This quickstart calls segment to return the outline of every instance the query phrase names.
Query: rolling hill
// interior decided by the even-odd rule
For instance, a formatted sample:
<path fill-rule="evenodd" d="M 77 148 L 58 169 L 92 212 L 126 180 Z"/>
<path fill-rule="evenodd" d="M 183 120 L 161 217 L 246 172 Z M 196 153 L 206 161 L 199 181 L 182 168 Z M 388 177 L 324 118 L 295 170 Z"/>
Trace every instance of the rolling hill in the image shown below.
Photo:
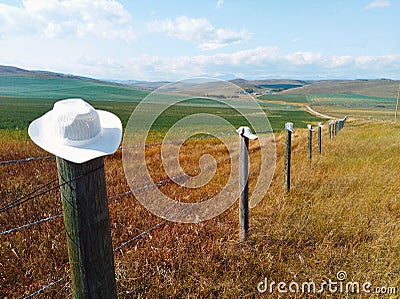
<path fill-rule="evenodd" d="M 369 80 L 365 79 L 365 80 L 360 79 L 358 80 L 330 80 L 316 81 L 311 84 L 302 86 L 301 87 L 284 91 L 283 93 L 288 94 L 354 94 L 368 96 L 386 98 L 395 98 L 400 84 L 400 80 L 381 79 Z"/>

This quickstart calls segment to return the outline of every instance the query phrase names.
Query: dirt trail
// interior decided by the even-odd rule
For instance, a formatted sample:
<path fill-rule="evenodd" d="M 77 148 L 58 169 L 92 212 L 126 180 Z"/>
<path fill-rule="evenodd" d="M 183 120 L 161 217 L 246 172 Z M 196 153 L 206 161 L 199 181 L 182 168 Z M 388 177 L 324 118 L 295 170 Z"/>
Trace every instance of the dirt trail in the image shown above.
<path fill-rule="evenodd" d="M 335 119 L 335 117 L 329 116 L 318 112 L 313 109 L 309 106 L 306 106 L 307 111 L 312 114 L 319 117 L 324 118 L 331 119 Z"/>

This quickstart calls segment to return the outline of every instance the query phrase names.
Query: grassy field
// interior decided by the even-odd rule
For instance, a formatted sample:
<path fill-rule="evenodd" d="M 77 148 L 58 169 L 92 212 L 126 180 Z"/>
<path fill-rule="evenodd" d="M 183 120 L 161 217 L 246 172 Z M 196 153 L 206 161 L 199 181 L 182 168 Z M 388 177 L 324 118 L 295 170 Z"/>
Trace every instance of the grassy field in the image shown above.
<path fill-rule="evenodd" d="M 0 79 L 0 102 L 3 112 L 0 116 L 0 129 L 15 129 L 26 130 L 30 122 L 52 109 L 54 102 L 61 99 L 76 97 L 80 97 L 92 104 L 95 108 L 111 111 L 120 117 L 124 127 L 138 102 L 148 95 L 148 91 L 135 89 L 124 86 L 88 80 L 64 78 L 44 78 L 32 76 L 2 75 Z M 236 126 L 242 125 L 242 118 L 235 112 L 223 105 L 216 104 L 206 100 L 197 98 L 192 98 L 166 111 L 163 118 L 154 127 L 154 131 L 165 131 L 173 123 L 184 115 L 202 112 L 213 114 L 222 114 Z M 286 103 L 274 103 L 270 101 L 261 101 L 260 103 L 268 116 L 273 130 L 282 130 L 286 121 L 291 120 L 296 126 L 305 127 L 308 122 L 316 123 L 320 120 L 295 106 Z M 185 97 L 177 95 L 159 94 L 157 99 L 162 102 L 168 102 L 173 97 Z"/>
<path fill-rule="evenodd" d="M 397 168 L 400 162 L 400 124 L 376 119 L 381 112 L 388 115 L 392 108 L 391 98 L 383 98 L 325 93 L 313 96 L 310 102 L 317 111 L 342 117 L 346 114 L 359 120 L 350 120 L 334 140 L 328 140 L 327 126 L 323 127 L 323 155 L 314 154 L 311 165 L 307 155 L 307 137 L 306 124 L 322 121 L 303 110 L 311 99 L 305 95 L 267 95 L 259 98 L 275 131 L 277 154 L 276 168 L 271 186 L 260 204 L 250 211 L 250 235 L 246 242 L 238 243 L 238 204 L 212 220 L 196 224 L 166 223 L 114 253 L 119 298 L 278 298 L 278 291 L 261 295 L 256 286 L 267 277 L 270 282 L 307 282 L 338 281 L 336 276 L 339 271 L 347 272 L 347 281 L 363 283 L 371 282 L 371 292 L 377 287 L 396 287 L 397 294 L 331 294 L 326 290 L 322 297 L 343 298 L 398 298 L 400 291 L 400 208 L 398 195 L 400 190 Z M 92 81 L 58 78 L 46 83 L 41 80 L 0 76 L 0 103 L 3 110 L 0 119 L 0 161 L 49 155 L 28 140 L 26 129 L 30 121 L 48 111 L 57 99 L 77 96 L 85 98 L 97 108 L 111 111 L 117 114 L 125 125 L 135 105 L 147 92 L 120 86 Z M 68 258 L 63 221 L 58 219 L 53 221 L 20 230 L 0 237 L 0 298 L 20 298 L 61 277 L 69 271 Z M 55 158 L 0 166 L 0 202 L 2 206 L 26 195 L 57 177 Z M 149 212 L 130 194 L 109 201 L 113 248 L 162 221 Z M 62 210 L 58 188 L 14 209 L 0 213 L 0 232 L 43 218 L 59 214 Z M 237 126 L 244 120 L 231 109 L 196 98 L 168 109 L 154 125 L 153 132 L 159 138 L 174 123 L 183 116 L 198 112 L 203 112 L 221 115 Z M 198 161 L 203 154 L 212 154 L 219 162 L 229 157 L 225 146 L 214 139 L 188 140 L 180 150 L 180 164 L 187 172 L 198 166 Z M 216 192 L 224 186 L 230 171 L 230 162 L 219 163 L 214 179 L 204 187 L 189 190 L 173 184 L 165 184 L 159 187 L 164 193 L 181 200 L 198 200 Z M 120 150 L 105 158 L 107 194 L 111 196 L 129 191 L 122 165 Z M 287 121 L 294 122 L 292 165 L 292 186 L 290 194 L 284 191 L 284 162 L 285 136 L 281 130 Z M 161 146 L 146 147 L 146 157 L 149 170 L 155 181 L 164 179 L 168 176 L 162 168 L 160 154 Z M 70 298 L 72 293 L 69 278 L 47 290 L 40 298 Z M 262 161 L 257 142 L 251 141 L 250 189 L 251 193 Z M 294 298 L 305 298 L 304 294 L 289 294 Z M 365 112 L 373 114 L 372 118 L 365 117 Z M 321 298 L 319 294 L 308 298 Z M 314 137 L 314 152 L 317 145 Z"/>
<path fill-rule="evenodd" d="M 383 120 L 394 120 L 394 115 L 396 102 L 396 98 L 383 98 L 368 96 L 344 94 L 320 94 L 316 95 L 312 95 L 308 96 L 308 103 L 318 111 L 322 113 L 338 117 L 341 115 L 348 115 L 349 117 L 361 119 L 371 119 L 373 118 Z"/>
<path fill-rule="evenodd" d="M 284 135 L 276 133 L 277 151 L 277 166 L 273 181 L 265 198 L 250 214 L 250 236 L 247 242 L 238 243 L 238 223 L 237 204 L 215 219 L 197 224 L 185 224 L 167 223 L 117 252 L 115 258 L 118 291 L 120 298 L 148 298 L 164 297 L 191 298 L 195 297 L 228 298 L 261 297 L 256 286 L 267 277 L 270 281 L 299 282 L 314 280 L 317 284 L 328 278 L 335 282 L 337 271 L 347 271 L 348 281 L 371 282 L 373 287 L 400 287 L 400 206 L 398 198 L 400 184 L 397 178 L 397 166 L 400 161 L 400 125 L 386 122 L 353 121 L 348 123 L 334 140 L 328 141 L 325 130 L 322 156 L 315 155 L 311 166 L 307 158 L 305 130 L 297 130 L 293 138 L 292 177 L 292 190 L 288 195 L 284 191 L 283 161 Z M 21 297 L 66 274 L 69 268 L 62 220 L 58 220 L 26 229 L 2 237 L 0 252 L 1 260 L 0 297 Z M 54 158 L 49 160 L 0 166 L 2 205 L 14 200 L 57 176 Z M 109 202 L 114 247 L 161 221 L 146 210 L 130 195 Z M 55 191 L 46 194 L 27 204 L 0 214 L 1 231 L 38 219 L 62 212 L 59 194 Z M 201 154 L 207 152 L 221 159 L 227 156 L 224 147 L 213 140 L 189 141 L 182 150 L 182 166 L 188 168 L 193 167 Z M 47 154 L 30 142 L 19 138 L 20 134 L 14 130 L 13 139 L 0 137 L 1 160 Z M 120 151 L 105 159 L 107 191 L 110 196 L 130 190 L 124 180 Z M 191 198 L 200 198 L 220 188 L 229 169 L 229 162 L 219 166 L 213 184 L 190 193 Z M 155 179 L 162 179 L 165 174 L 159 170 L 159 147 L 152 147 L 147 153 L 149 168 L 154 171 Z M 43 297 L 62 298 L 70 297 L 71 289 L 68 280 L 49 289 Z M 257 173 L 260 156 L 257 150 L 251 157 L 250 192 Z M 161 186 L 163 193 L 185 197 L 188 192 L 173 185 Z M 369 298 L 397 298 L 397 295 L 370 295 Z M 251 142 L 250 147 L 255 150 L 258 144 Z M 269 296 L 277 297 L 277 290 Z"/>
<path fill-rule="evenodd" d="M 320 113 L 338 118 L 342 118 L 346 115 L 352 118 L 361 119 L 394 120 L 394 115 L 396 103 L 396 98 L 370 96 L 366 95 L 354 94 L 327 93 L 303 95 L 304 94 L 291 94 L 281 93 L 283 94 L 270 95 L 266 95 L 259 97 L 260 101 L 268 103 L 275 103 L 291 105 L 300 109 L 305 106 L 308 105 Z"/>

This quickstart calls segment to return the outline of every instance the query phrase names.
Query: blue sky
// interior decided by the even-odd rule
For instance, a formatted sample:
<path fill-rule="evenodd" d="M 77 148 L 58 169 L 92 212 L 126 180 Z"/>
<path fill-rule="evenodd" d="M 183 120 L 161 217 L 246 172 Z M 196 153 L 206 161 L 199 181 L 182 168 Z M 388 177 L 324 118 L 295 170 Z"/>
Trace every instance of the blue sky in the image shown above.
<path fill-rule="evenodd" d="M 400 79 L 400 0 L 291 1 L 287 0 L 271 1 L 207 0 L 200 1 L 78 0 L 10 0 L 0 2 L 0 64 L 18 66 L 23 68 L 47 70 L 105 79 L 174 80 L 197 76 L 226 77 L 241 77 L 249 79 L 278 78 L 313 79 L 348 78 L 385 78 Z"/>

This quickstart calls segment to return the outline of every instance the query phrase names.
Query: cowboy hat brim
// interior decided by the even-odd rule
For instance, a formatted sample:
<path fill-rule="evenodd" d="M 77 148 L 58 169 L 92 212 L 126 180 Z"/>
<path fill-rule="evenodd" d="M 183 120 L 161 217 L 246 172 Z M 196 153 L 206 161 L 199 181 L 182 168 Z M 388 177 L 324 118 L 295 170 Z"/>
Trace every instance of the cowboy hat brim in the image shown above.
<path fill-rule="evenodd" d="M 76 163 L 83 163 L 98 157 L 114 153 L 119 147 L 122 136 L 122 125 L 120 119 L 115 115 L 107 111 L 100 110 L 96 110 L 99 116 L 101 131 L 95 138 L 91 139 L 88 143 L 80 145 L 71 145 L 63 144 L 55 134 L 52 125 L 52 111 L 48 112 L 41 117 L 35 120 L 29 125 L 28 134 L 35 144 L 49 152 L 68 161 Z"/>

